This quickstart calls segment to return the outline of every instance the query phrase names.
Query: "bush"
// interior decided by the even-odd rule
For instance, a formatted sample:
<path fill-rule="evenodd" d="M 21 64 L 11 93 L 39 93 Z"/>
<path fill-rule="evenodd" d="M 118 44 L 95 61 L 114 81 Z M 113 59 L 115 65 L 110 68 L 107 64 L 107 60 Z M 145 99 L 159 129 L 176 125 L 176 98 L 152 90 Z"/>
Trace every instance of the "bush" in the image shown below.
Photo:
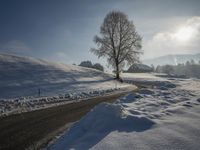
<path fill-rule="evenodd" d="M 83 61 L 78 65 L 82 67 L 92 68 L 97 70 L 104 71 L 104 67 L 99 63 L 95 63 L 94 66 L 91 61 Z"/>
<path fill-rule="evenodd" d="M 101 71 L 104 71 L 104 68 L 101 64 L 97 63 L 93 65 L 93 68 Z"/>
<path fill-rule="evenodd" d="M 84 67 L 93 68 L 93 66 L 91 62 L 92 61 L 83 61 L 78 65 Z"/>

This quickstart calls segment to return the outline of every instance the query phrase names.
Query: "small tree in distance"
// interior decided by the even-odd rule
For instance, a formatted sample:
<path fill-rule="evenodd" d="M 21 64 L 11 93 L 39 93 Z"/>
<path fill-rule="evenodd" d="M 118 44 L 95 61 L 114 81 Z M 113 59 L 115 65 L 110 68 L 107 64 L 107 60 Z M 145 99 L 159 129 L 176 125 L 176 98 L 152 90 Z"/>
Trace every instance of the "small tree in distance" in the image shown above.
<path fill-rule="evenodd" d="M 83 61 L 78 65 L 84 67 L 92 68 L 93 66 L 91 61 Z"/>
<path fill-rule="evenodd" d="M 97 63 L 93 65 L 93 68 L 101 71 L 104 71 L 104 68 L 101 64 Z"/>
<path fill-rule="evenodd" d="M 127 16 L 123 13 L 119 11 L 113 11 L 109 13 L 108 13 L 105 18 L 103 24 L 101 25 L 100 32 L 101 36 L 95 36 L 93 41 L 97 44 L 97 48 L 92 48 L 91 51 L 96 55 L 99 57 L 103 57 L 107 58 L 108 63 L 114 68 L 114 71 L 116 75 L 116 79 L 120 79 L 120 73 L 125 65 L 131 65 L 139 61 L 139 54 L 141 54 L 141 43 L 142 39 L 140 35 L 137 33 L 134 25 L 132 21 L 129 21 Z"/>
<path fill-rule="evenodd" d="M 92 62 L 88 60 L 87 61 L 83 61 L 78 65 L 82 67 L 93 68 L 99 70 L 103 72 L 104 71 L 104 67 L 99 63 L 92 64 Z"/>

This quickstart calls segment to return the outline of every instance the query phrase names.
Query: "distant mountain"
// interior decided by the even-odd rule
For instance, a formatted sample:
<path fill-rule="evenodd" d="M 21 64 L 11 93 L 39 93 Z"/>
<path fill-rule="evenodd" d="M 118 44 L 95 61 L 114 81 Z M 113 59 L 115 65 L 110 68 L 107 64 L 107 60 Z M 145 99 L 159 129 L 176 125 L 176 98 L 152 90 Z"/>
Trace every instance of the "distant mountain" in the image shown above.
<path fill-rule="evenodd" d="M 110 82 L 111 76 L 105 73 L 96 70 L 73 65 L 66 65 L 47 61 L 30 57 L 23 57 L 14 55 L 6 54 L 0 54 L 0 98 L 9 98 L 21 96 L 37 96 L 39 89 L 41 89 L 41 95 L 46 95 L 48 96 L 52 95 L 63 94 L 67 91 L 67 92 L 72 91 L 86 90 L 89 88 L 94 88 L 94 87 L 98 88 L 97 84 Z M 112 84 L 109 83 L 110 87 Z M 106 88 L 106 85 L 103 87 Z M 114 82 L 113 84 L 114 87 Z"/>
<path fill-rule="evenodd" d="M 189 61 L 193 59 L 193 60 L 198 63 L 200 60 L 200 53 L 198 54 L 190 54 L 174 55 L 168 55 L 159 57 L 152 59 L 143 60 L 142 62 L 145 64 L 149 65 L 153 64 L 155 66 L 160 65 L 164 65 L 168 64 L 171 65 L 175 65 L 181 63 L 187 63 L 185 62 Z"/>

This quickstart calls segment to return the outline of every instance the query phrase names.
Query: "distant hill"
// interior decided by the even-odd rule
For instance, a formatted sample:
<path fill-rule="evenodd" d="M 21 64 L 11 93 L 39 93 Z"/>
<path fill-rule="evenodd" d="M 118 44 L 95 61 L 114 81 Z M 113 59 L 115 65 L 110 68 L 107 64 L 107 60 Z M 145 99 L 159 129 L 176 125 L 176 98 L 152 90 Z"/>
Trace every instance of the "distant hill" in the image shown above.
<path fill-rule="evenodd" d="M 86 90 L 89 88 L 98 88 L 99 84 L 103 84 L 106 89 L 107 85 L 111 87 L 115 85 L 110 83 L 112 78 L 111 76 L 105 73 L 96 70 L 73 65 L 66 65 L 47 61 L 40 59 L 29 57 L 23 57 L 14 55 L 6 54 L 0 54 L 0 98 L 9 98 L 21 96 L 37 96 L 39 89 L 41 89 L 41 95 L 53 95 L 61 93 L 65 93 L 67 91 L 74 91 L 78 92 L 80 90 Z"/>
<path fill-rule="evenodd" d="M 159 57 L 152 59 L 143 60 L 142 62 L 145 64 L 149 65 L 153 64 L 155 66 L 160 65 L 164 65 L 168 64 L 171 65 L 175 65 L 181 63 L 187 63 L 185 62 L 189 61 L 193 59 L 195 62 L 199 62 L 200 60 L 200 53 L 198 54 L 190 54 L 174 55 L 168 55 Z"/>
<path fill-rule="evenodd" d="M 133 65 L 129 67 L 129 69 L 125 72 L 132 73 L 140 73 L 149 72 L 153 71 L 152 68 L 147 65 L 143 64 L 133 64 Z"/>

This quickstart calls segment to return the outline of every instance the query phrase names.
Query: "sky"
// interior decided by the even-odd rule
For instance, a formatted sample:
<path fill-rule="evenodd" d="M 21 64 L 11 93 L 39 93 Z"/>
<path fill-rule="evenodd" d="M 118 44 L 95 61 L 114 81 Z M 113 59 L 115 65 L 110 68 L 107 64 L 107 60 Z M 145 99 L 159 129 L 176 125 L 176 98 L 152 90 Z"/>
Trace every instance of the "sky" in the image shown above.
<path fill-rule="evenodd" d="M 119 10 L 127 14 L 129 19 L 133 21 L 139 34 L 143 37 L 142 48 L 143 52 L 144 52 L 140 59 L 147 59 L 170 54 L 191 54 L 200 53 L 200 0 L 0 0 L 0 52 L 43 58 L 48 60 L 62 62 L 68 64 L 78 64 L 84 60 L 90 60 L 93 62 L 100 62 L 106 64 L 104 59 L 99 59 L 90 52 L 90 48 L 95 47 L 93 40 L 94 35 L 99 34 L 100 27 L 106 14 L 113 10 Z"/>

